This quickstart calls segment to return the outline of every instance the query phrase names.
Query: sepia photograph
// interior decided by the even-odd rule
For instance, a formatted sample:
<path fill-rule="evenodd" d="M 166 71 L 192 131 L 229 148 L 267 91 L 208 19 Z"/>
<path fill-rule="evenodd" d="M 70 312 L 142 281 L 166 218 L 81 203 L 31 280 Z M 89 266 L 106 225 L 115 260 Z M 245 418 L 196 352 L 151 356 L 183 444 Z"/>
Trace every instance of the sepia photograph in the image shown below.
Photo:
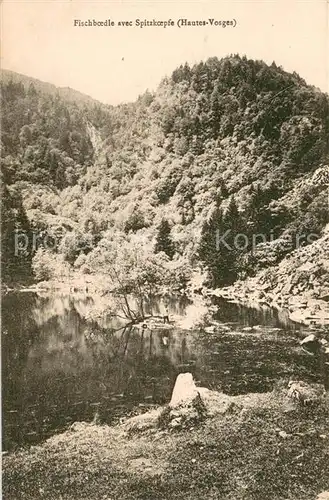
<path fill-rule="evenodd" d="M 1 162 L 1 361 L 2 499 L 16 500 L 329 500 L 329 4 L 327 0 L 111 0 L 3 0 L 0 6 L 1 66 L 0 116 Z"/>

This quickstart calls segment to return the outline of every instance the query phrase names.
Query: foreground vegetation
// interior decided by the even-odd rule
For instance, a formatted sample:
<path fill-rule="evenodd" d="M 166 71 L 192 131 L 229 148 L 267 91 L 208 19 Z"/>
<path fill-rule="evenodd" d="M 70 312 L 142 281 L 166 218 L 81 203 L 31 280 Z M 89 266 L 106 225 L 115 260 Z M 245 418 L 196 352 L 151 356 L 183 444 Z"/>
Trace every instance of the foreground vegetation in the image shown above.
<path fill-rule="evenodd" d="M 329 456 L 328 411 L 328 400 L 314 406 L 303 406 L 288 399 L 283 384 L 270 393 L 232 397 L 228 411 L 214 418 L 207 418 L 176 430 L 164 427 L 163 420 L 158 420 L 158 428 L 138 430 L 127 422 L 116 427 L 100 426 L 96 424 L 74 424 L 70 431 L 54 436 L 44 443 L 29 450 L 17 452 L 4 458 L 3 497 L 15 500 L 37 498 L 71 500 L 96 499 L 154 500 L 185 499 L 261 500 L 268 498 L 275 500 L 314 500 L 320 492 L 329 489 L 328 460 Z"/>

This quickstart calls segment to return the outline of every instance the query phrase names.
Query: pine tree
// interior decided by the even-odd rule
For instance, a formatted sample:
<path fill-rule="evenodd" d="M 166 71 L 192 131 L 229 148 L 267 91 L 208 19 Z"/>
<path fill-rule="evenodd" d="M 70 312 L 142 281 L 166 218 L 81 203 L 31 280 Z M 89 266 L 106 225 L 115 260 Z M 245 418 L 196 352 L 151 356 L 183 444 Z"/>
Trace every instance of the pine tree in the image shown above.
<path fill-rule="evenodd" d="M 245 250 L 246 237 L 244 238 L 245 230 L 244 232 L 245 223 L 239 211 L 234 197 L 232 196 L 225 213 L 217 206 L 209 220 L 203 225 L 201 238 L 198 253 L 199 258 L 205 265 L 209 274 L 208 286 L 217 287 L 233 283 L 237 277 L 239 269 L 239 258 Z"/>
<path fill-rule="evenodd" d="M 225 225 L 229 228 L 234 232 L 239 228 L 240 224 L 240 217 L 239 212 L 234 196 L 232 195 L 229 202 L 228 206 L 226 210 L 224 219 L 225 221 Z"/>
<path fill-rule="evenodd" d="M 210 97 L 210 109 L 209 118 L 210 124 L 212 131 L 212 136 L 217 139 L 219 131 L 220 127 L 220 108 L 219 101 L 220 97 L 219 92 L 217 87 L 214 87 L 214 89 Z"/>
<path fill-rule="evenodd" d="M 215 199 L 215 201 L 217 206 L 220 207 L 221 203 L 229 196 L 227 188 L 222 178 L 220 178 L 218 182 L 217 193 Z"/>
<path fill-rule="evenodd" d="M 204 264 L 208 271 L 208 285 L 214 288 L 226 284 L 226 255 L 227 249 L 219 245 L 219 241 L 223 234 L 224 225 L 223 224 L 223 215 L 222 210 L 216 207 L 209 220 L 205 221 L 203 225 L 198 251 L 198 257 Z"/>
<path fill-rule="evenodd" d="M 11 283 L 32 277 L 32 269 L 31 265 L 32 259 L 32 236 L 28 219 L 20 196 L 11 194 L 6 184 L 1 182 L 1 210 L 2 214 L 1 227 L 1 272 L 2 278 L 5 283 Z"/>
<path fill-rule="evenodd" d="M 234 196 L 232 195 L 225 213 L 223 224 L 223 229 L 227 235 L 225 238 L 225 243 L 223 251 L 225 252 L 225 279 L 227 283 L 231 283 L 236 280 L 238 272 L 238 261 L 240 254 L 248 248 L 248 241 L 247 236 L 245 233 L 245 225 L 237 206 Z"/>
<path fill-rule="evenodd" d="M 249 225 L 254 233 L 262 233 L 266 237 L 269 233 L 272 228 L 273 221 L 271 219 L 271 213 L 268 207 L 269 202 L 272 198 L 271 193 L 270 195 L 257 184 L 256 187 L 252 186 L 252 192 L 251 203 L 249 209 L 249 217 L 248 217 L 250 221 Z"/>
<path fill-rule="evenodd" d="M 155 253 L 163 252 L 171 259 L 173 258 L 175 251 L 173 242 L 171 236 L 171 231 L 170 226 L 167 220 L 163 219 L 160 224 L 158 228 L 157 238 L 156 236 L 155 250 L 154 248 Z"/>

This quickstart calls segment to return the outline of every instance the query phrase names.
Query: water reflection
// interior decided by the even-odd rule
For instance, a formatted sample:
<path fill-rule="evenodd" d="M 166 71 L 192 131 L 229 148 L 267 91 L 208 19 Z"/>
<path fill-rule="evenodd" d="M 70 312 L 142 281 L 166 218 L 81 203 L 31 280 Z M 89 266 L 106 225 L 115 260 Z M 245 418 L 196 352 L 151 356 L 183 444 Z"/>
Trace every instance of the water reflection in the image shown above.
<path fill-rule="evenodd" d="M 90 319 L 92 310 L 99 308 L 99 299 L 83 296 L 62 296 L 58 295 L 41 297 L 33 294 L 6 295 L 3 300 L 3 381 L 4 449 L 30 442 L 36 442 L 65 427 L 74 420 L 92 420 L 96 414 L 101 421 L 112 422 L 134 410 L 165 402 L 169 397 L 177 372 L 177 366 L 184 362 L 189 355 L 184 338 L 171 340 L 165 345 L 164 338 L 168 338 L 168 330 L 162 328 L 141 330 L 136 327 L 123 327 L 123 321 L 104 315 L 96 319 Z M 171 305 L 172 313 L 181 313 L 185 305 L 176 300 Z M 153 304 L 153 313 L 159 313 L 160 304 Z"/>
<path fill-rule="evenodd" d="M 278 378 L 295 374 L 314 379 L 319 376 L 314 359 L 308 357 L 300 350 L 291 326 L 275 313 L 253 310 L 218 301 L 219 311 L 214 317 L 224 328 L 212 333 L 204 332 L 201 328 L 188 331 L 156 325 L 143 328 L 124 326 L 123 321 L 105 314 L 94 315 L 110 299 L 83 295 L 67 296 L 54 295 L 42 297 L 31 293 L 5 295 L 2 306 L 3 316 L 3 437 L 4 449 L 36 442 L 66 428 L 75 420 L 92 420 L 96 417 L 102 422 L 113 423 L 122 417 L 168 401 L 178 372 L 190 370 L 202 385 L 234 394 L 244 392 L 269 390 Z M 182 316 L 193 309 L 186 299 L 167 298 L 170 314 Z M 154 301 L 146 306 L 154 314 L 161 314 L 163 303 Z M 262 325 L 256 334 L 243 334 L 242 328 L 251 325 Z M 267 330 L 274 326 L 285 326 L 284 334 Z"/>
<path fill-rule="evenodd" d="M 300 330 L 300 325 L 294 322 L 289 319 L 289 313 L 287 309 L 277 310 L 264 305 L 256 305 L 253 307 L 248 307 L 232 301 L 226 301 L 220 298 L 215 298 L 214 302 L 218 307 L 218 311 L 215 315 L 221 322 L 229 322 L 233 324 L 235 319 L 236 324 L 247 326 L 253 326 L 260 325 L 269 327 L 284 328 L 290 330 Z"/>

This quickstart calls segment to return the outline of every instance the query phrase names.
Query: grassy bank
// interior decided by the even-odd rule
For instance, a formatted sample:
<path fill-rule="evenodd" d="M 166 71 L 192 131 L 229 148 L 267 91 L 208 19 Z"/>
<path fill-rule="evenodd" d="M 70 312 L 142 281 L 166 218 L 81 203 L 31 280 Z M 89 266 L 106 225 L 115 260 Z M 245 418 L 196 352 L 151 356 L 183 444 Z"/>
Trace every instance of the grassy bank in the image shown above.
<path fill-rule="evenodd" d="M 185 500 L 213 499 L 234 500 L 242 499 L 263 500 L 313 500 L 322 491 L 329 489 L 329 401 L 325 400 L 313 406 L 304 406 L 290 400 L 286 394 L 286 389 L 281 388 L 269 393 L 231 397 L 226 411 L 221 413 L 220 408 L 203 421 L 175 429 L 163 426 L 164 418 L 158 418 L 158 413 L 150 414 L 150 425 L 131 425 L 131 421 L 112 427 L 81 423 L 74 424 L 71 430 L 51 438 L 41 445 L 4 457 L 3 498 L 14 500 L 24 499 L 101 500 L 154 500 L 162 499 Z M 215 404 L 220 405 L 220 398 Z"/>

